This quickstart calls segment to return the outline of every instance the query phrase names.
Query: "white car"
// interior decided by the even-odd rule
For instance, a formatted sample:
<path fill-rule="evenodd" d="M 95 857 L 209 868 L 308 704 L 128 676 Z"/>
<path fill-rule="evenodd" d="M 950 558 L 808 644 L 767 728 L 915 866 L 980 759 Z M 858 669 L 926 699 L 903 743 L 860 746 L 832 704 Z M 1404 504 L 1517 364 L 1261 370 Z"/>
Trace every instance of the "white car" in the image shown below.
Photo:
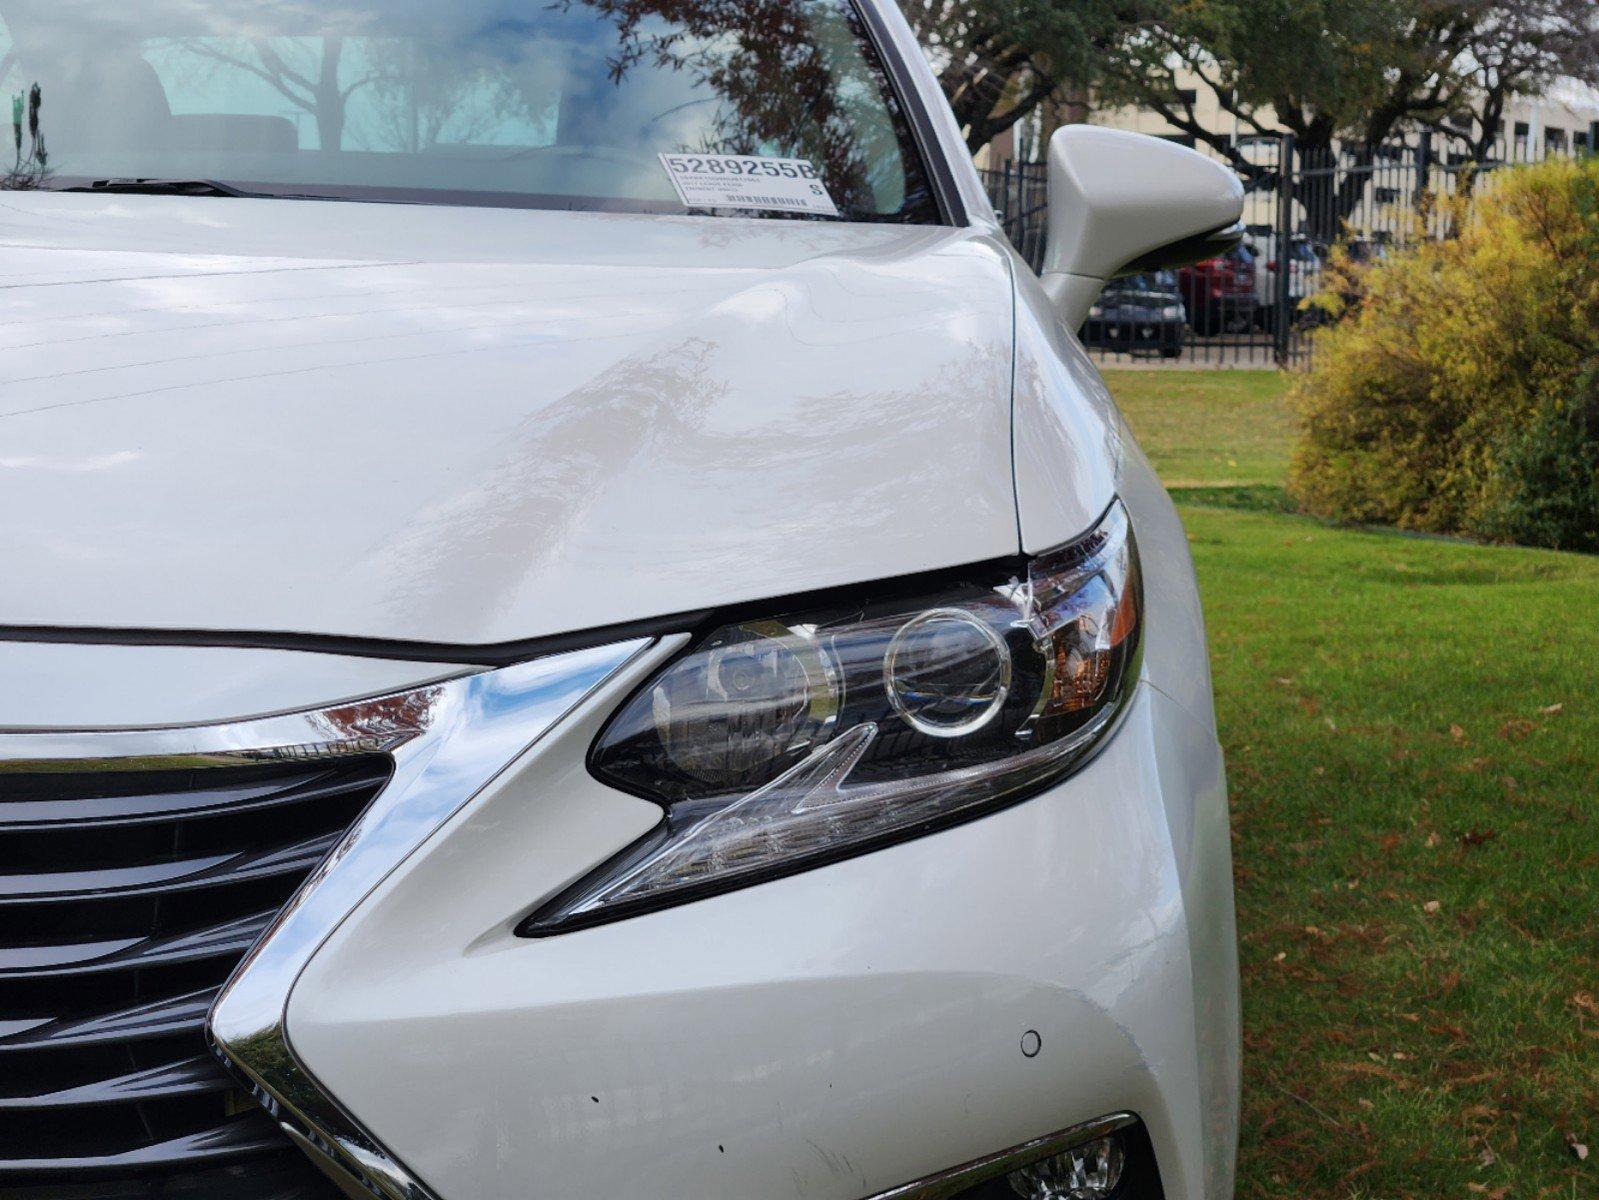
<path fill-rule="evenodd" d="M 0 87 L 17 100 L 0 219 L 0 1186 L 8 1200 L 539 1200 L 1224 1199 L 1232 1194 L 1240 1038 L 1226 800 L 1194 574 L 1176 513 L 1073 335 L 1108 277 L 1213 254 L 1238 239 L 1239 182 L 1197 155 L 1160 141 L 1074 126 L 1053 139 L 1048 268 L 1035 278 L 1005 243 L 928 66 L 888 0 L 121 0 L 0 0 Z"/>
<path fill-rule="evenodd" d="M 1261 328 L 1275 330 L 1280 298 L 1278 294 L 1278 272 L 1282 257 L 1278 249 L 1278 233 L 1269 226 L 1250 226 L 1247 234 L 1257 261 L 1256 279 L 1257 313 Z M 1303 234 L 1293 234 L 1288 241 L 1287 301 L 1291 321 L 1298 320 L 1303 302 L 1320 289 L 1323 264 L 1310 238 Z"/>

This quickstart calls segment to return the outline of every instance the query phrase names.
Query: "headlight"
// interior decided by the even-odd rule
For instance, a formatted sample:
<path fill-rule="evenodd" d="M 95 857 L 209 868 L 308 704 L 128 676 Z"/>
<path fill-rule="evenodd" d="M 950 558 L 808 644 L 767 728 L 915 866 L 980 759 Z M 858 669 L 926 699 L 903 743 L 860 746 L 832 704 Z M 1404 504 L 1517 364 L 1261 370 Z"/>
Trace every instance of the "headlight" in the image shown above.
<path fill-rule="evenodd" d="M 590 768 L 599 779 L 662 805 L 665 817 L 651 835 L 532 914 L 517 931 L 533 937 L 596 924 L 820 865 L 977 816 L 1023 798 L 1069 773 L 1109 729 L 1134 684 L 1141 627 L 1141 585 L 1135 547 L 1125 512 L 1117 503 L 1089 536 L 998 578 L 969 578 L 927 594 L 875 600 L 723 624 L 663 668 L 608 723 L 591 751 Z"/>
<path fill-rule="evenodd" d="M 1183 320 L 1187 316 L 1184 307 L 1180 305 L 1173 305 L 1162 308 L 1162 318 L 1169 320 Z"/>
<path fill-rule="evenodd" d="M 1103 306 L 1096 304 L 1091 306 L 1088 312 L 1088 317 L 1092 319 L 1097 319 L 1103 316 Z"/>

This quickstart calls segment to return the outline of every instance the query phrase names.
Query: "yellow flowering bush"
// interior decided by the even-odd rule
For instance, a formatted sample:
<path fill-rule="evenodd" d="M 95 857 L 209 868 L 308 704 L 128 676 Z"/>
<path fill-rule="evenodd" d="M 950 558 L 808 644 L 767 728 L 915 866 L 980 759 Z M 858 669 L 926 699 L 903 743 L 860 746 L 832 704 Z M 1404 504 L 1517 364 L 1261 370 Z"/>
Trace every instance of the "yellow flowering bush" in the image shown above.
<path fill-rule="evenodd" d="M 1304 427 L 1290 475 L 1290 491 L 1303 510 L 1328 518 L 1574 549 L 1599 550 L 1599 159 L 1559 160 L 1497 173 L 1480 181 L 1474 200 L 1456 212 L 1457 238 L 1421 244 L 1359 271 L 1358 288 L 1346 267 L 1335 271 L 1328 304 L 1336 309 L 1353 290 L 1359 293 L 1339 322 L 1319 334 L 1314 365 L 1294 390 Z"/>

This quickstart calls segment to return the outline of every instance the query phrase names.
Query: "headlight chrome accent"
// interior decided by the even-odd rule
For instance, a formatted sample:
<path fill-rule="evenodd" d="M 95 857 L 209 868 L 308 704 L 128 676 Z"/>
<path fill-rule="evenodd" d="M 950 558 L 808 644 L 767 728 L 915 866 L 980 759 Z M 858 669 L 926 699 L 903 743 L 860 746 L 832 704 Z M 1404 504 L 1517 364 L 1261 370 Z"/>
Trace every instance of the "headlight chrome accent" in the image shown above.
<path fill-rule="evenodd" d="M 601 732 L 590 755 L 590 770 L 606 783 L 661 805 L 664 818 L 651 834 L 541 906 L 517 927 L 522 936 L 549 936 L 645 912 L 823 865 L 986 814 L 1040 791 L 1080 766 L 1115 724 L 1136 682 L 1142 631 L 1141 576 L 1129 517 L 1117 502 L 1088 533 L 1071 544 L 990 574 L 976 568 L 939 587 L 909 593 L 886 585 L 875 595 L 723 624 L 684 650 L 633 694 Z"/>

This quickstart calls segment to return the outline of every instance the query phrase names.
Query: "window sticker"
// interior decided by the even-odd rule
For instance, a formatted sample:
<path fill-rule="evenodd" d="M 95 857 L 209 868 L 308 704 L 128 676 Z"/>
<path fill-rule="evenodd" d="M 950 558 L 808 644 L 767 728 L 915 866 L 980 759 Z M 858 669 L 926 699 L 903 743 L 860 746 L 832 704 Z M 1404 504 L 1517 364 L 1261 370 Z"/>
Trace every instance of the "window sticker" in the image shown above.
<path fill-rule="evenodd" d="M 809 160 L 758 156 L 660 153 L 659 158 L 684 205 L 691 208 L 735 208 L 811 213 L 833 216 L 840 215 L 817 170 Z"/>

